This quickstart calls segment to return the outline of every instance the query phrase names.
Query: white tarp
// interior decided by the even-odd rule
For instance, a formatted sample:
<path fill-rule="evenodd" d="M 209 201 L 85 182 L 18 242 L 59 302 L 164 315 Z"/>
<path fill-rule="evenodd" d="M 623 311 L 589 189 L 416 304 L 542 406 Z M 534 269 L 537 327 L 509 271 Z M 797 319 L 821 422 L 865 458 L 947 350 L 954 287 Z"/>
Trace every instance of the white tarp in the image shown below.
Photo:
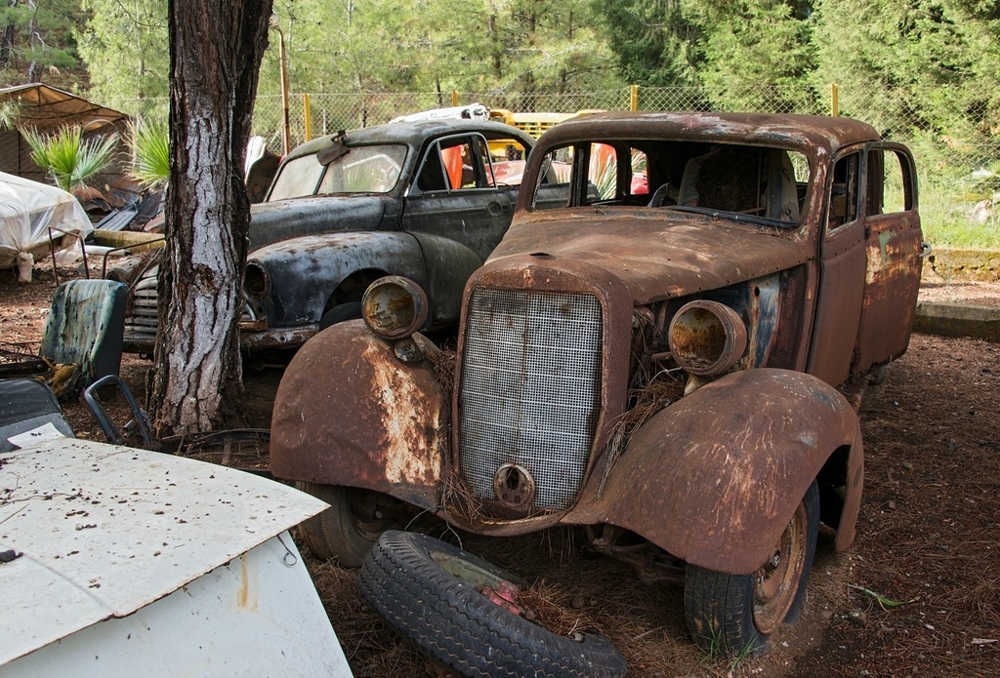
<path fill-rule="evenodd" d="M 477 102 L 469 105 L 434 109 L 401 116 L 392 119 L 389 123 L 408 122 L 418 122 L 430 120 L 451 119 L 456 118 L 463 119 L 490 120 L 490 109 L 484 105 Z"/>
<path fill-rule="evenodd" d="M 35 259 L 46 255 L 49 251 L 50 226 L 52 240 L 63 243 L 57 247 L 69 246 L 78 242 L 76 237 L 62 237 L 65 232 L 84 238 L 93 228 L 84 208 L 73 195 L 56 187 L 0 172 L 0 269 L 18 265 L 21 281 L 30 281 L 30 271 Z"/>

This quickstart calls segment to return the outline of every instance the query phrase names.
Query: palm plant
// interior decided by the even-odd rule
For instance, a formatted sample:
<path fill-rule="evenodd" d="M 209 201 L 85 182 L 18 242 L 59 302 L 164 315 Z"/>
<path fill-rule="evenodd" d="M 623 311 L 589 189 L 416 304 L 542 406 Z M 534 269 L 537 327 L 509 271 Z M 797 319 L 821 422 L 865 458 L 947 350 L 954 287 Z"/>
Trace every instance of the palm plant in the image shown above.
<path fill-rule="evenodd" d="M 158 188 L 168 182 L 170 171 L 169 129 L 163 121 L 153 121 L 151 122 L 140 122 L 130 125 L 130 142 L 133 158 L 132 177 L 141 185 L 148 188 Z"/>
<path fill-rule="evenodd" d="M 46 135 L 32 129 L 21 129 L 22 134 L 32 150 L 31 158 L 38 166 L 47 171 L 57 186 L 67 191 L 87 187 L 87 181 L 104 170 L 111 161 L 118 135 L 113 134 L 102 139 L 83 140 L 81 126 L 64 126 L 51 135 Z"/>
<path fill-rule="evenodd" d="M 14 129 L 20 116 L 20 105 L 16 102 L 10 101 L 0 102 L 0 130 L 5 129 Z"/>

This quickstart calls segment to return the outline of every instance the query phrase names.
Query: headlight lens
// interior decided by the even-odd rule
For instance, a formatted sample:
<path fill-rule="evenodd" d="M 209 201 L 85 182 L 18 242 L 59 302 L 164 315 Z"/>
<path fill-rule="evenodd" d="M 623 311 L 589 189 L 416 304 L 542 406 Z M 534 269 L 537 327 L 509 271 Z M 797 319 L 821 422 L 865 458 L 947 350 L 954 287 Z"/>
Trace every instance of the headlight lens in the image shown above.
<path fill-rule="evenodd" d="M 719 302 L 707 300 L 695 300 L 682 306 L 671 321 L 668 336 L 670 348 L 677 363 L 690 373 L 703 376 L 716 375 L 729 369 L 742 357 L 747 345 L 747 329 L 738 313 L 731 308 Z"/>
<path fill-rule="evenodd" d="M 268 295 L 270 291 L 270 278 L 264 266 L 257 262 L 251 261 L 247 263 L 244 280 L 244 290 L 254 299 L 261 299 Z"/>
<path fill-rule="evenodd" d="M 368 287 L 362 298 L 362 315 L 366 323 L 373 332 L 385 338 L 394 340 L 408 337 L 423 327 L 428 315 L 428 304 L 426 295 L 416 282 L 401 276 L 387 276 L 377 280 Z"/>

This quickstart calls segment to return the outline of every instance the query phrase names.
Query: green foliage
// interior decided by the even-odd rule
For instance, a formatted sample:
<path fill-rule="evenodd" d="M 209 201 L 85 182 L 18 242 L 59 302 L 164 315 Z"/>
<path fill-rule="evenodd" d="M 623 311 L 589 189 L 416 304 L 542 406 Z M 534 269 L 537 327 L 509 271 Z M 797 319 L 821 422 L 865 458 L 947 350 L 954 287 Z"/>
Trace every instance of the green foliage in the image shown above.
<path fill-rule="evenodd" d="M 618 72 L 626 82 L 649 86 L 690 86 L 698 84 L 698 69 L 705 61 L 701 43 L 704 33 L 703 29 L 678 0 L 592 0 L 591 8 L 602 20 L 603 28 L 611 50 L 616 56 Z"/>
<path fill-rule="evenodd" d="M 350 93 L 355 92 L 375 93 L 399 91 L 440 92 L 439 105 L 448 105 L 450 90 L 503 93 L 564 92 L 622 85 L 608 65 L 612 57 L 589 0 L 438 0 L 434 2 L 398 3 L 391 0 L 344 0 L 332 3 L 315 0 L 275 0 L 274 11 L 287 44 L 290 80 L 295 91 Z M 278 32 L 273 30 L 261 72 L 260 91 L 266 95 L 279 92 Z"/>
<path fill-rule="evenodd" d="M 136 99 L 159 99 L 158 113 L 165 116 L 169 89 L 169 62 L 167 8 L 167 0 L 146 0 L 126 3 L 119 0 L 78 0 L 89 15 L 89 19 L 75 32 L 79 53 L 87 65 L 91 80 L 91 96 L 107 105 L 125 110 L 134 110 Z"/>
<path fill-rule="evenodd" d="M 145 187 L 156 188 L 166 184 L 170 175 L 170 157 L 169 128 L 163 120 L 151 120 L 131 124 L 129 130 L 129 143 L 134 160 L 131 172 L 134 179 Z"/>
<path fill-rule="evenodd" d="M 77 69 L 80 65 L 73 32 L 76 25 L 84 20 L 79 0 L 48 0 L 41 2 L 34 0 L 5 0 L 0 9 L 0 85 L 26 82 L 32 65 L 51 79 L 59 79 L 59 69 Z"/>
<path fill-rule="evenodd" d="M 87 141 L 82 140 L 82 132 L 80 126 L 67 126 L 50 135 L 44 135 L 32 129 L 21 129 L 22 134 L 32 149 L 31 158 L 38 166 L 47 171 L 56 185 L 66 191 L 71 191 L 78 187 L 87 187 L 86 181 L 102 171 L 111 161 L 118 135 L 105 136 L 102 140 L 94 139 Z"/>
<path fill-rule="evenodd" d="M 5 129 L 14 129 L 20 116 L 20 105 L 14 101 L 4 101 L 0 103 L 0 130 Z"/>
<path fill-rule="evenodd" d="M 980 19 L 962 7 L 973 4 L 946 0 L 913 0 L 904 4 L 881 0 L 817 0 L 814 35 L 818 60 L 813 82 L 840 84 L 842 113 L 870 121 L 880 129 L 902 136 L 925 131 L 945 135 L 995 134 L 989 127 L 1000 109 L 1000 97 L 996 87 L 1000 49 L 996 40 L 998 22 Z"/>
<path fill-rule="evenodd" d="M 706 66 L 700 70 L 700 78 L 715 109 L 807 113 L 817 111 L 817 98 L 808 84 L 808 75 L 815 67 L 814 50 L 810 41 L 811 33 L 808 21 L 796 15 L 793 7 L 781 0 L 761 0 L 757 2 L 735 2 L 724 5 L 713 4 L 704 7 L 700 14 L 706 34 L 703 44 Z"/>

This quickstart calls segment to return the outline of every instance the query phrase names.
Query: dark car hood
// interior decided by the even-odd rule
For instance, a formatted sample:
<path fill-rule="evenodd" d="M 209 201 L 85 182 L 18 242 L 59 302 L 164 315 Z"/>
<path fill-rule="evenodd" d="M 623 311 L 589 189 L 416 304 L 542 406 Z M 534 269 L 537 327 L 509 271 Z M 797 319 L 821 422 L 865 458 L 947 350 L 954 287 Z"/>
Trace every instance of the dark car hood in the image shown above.
<path fill-rule="evenodd" d="M 321 196 L 290 199 L 251 205 L 250 252 L 266 245 L 296 237 L 339 231 L 359 231 L 392 228 L 393 224 L 383 224 L 387 204 L 396 200 L 387 196 L 366 194 L 349 196 Z"/>
<path fill-rule="evenodd" d="M 723 287 L 803 264 L 815 255 L 805 238 L 786 232 L 779 233 L 749 224 L 730 224 L 705 216 L 664 210 L 652 217 L 634 212 L 609 214 L 592 209 L 560 212 L 558 220 L 544 213 L 519 217 L 487 262 L 494 269 L 502 266 L 505 258 L 523 259 L 524 255 L 545 256 L 545 265 L 558 267 L 560 259 L 583 261 L 606 271 L 624 284 L 637 304 Z"/>

